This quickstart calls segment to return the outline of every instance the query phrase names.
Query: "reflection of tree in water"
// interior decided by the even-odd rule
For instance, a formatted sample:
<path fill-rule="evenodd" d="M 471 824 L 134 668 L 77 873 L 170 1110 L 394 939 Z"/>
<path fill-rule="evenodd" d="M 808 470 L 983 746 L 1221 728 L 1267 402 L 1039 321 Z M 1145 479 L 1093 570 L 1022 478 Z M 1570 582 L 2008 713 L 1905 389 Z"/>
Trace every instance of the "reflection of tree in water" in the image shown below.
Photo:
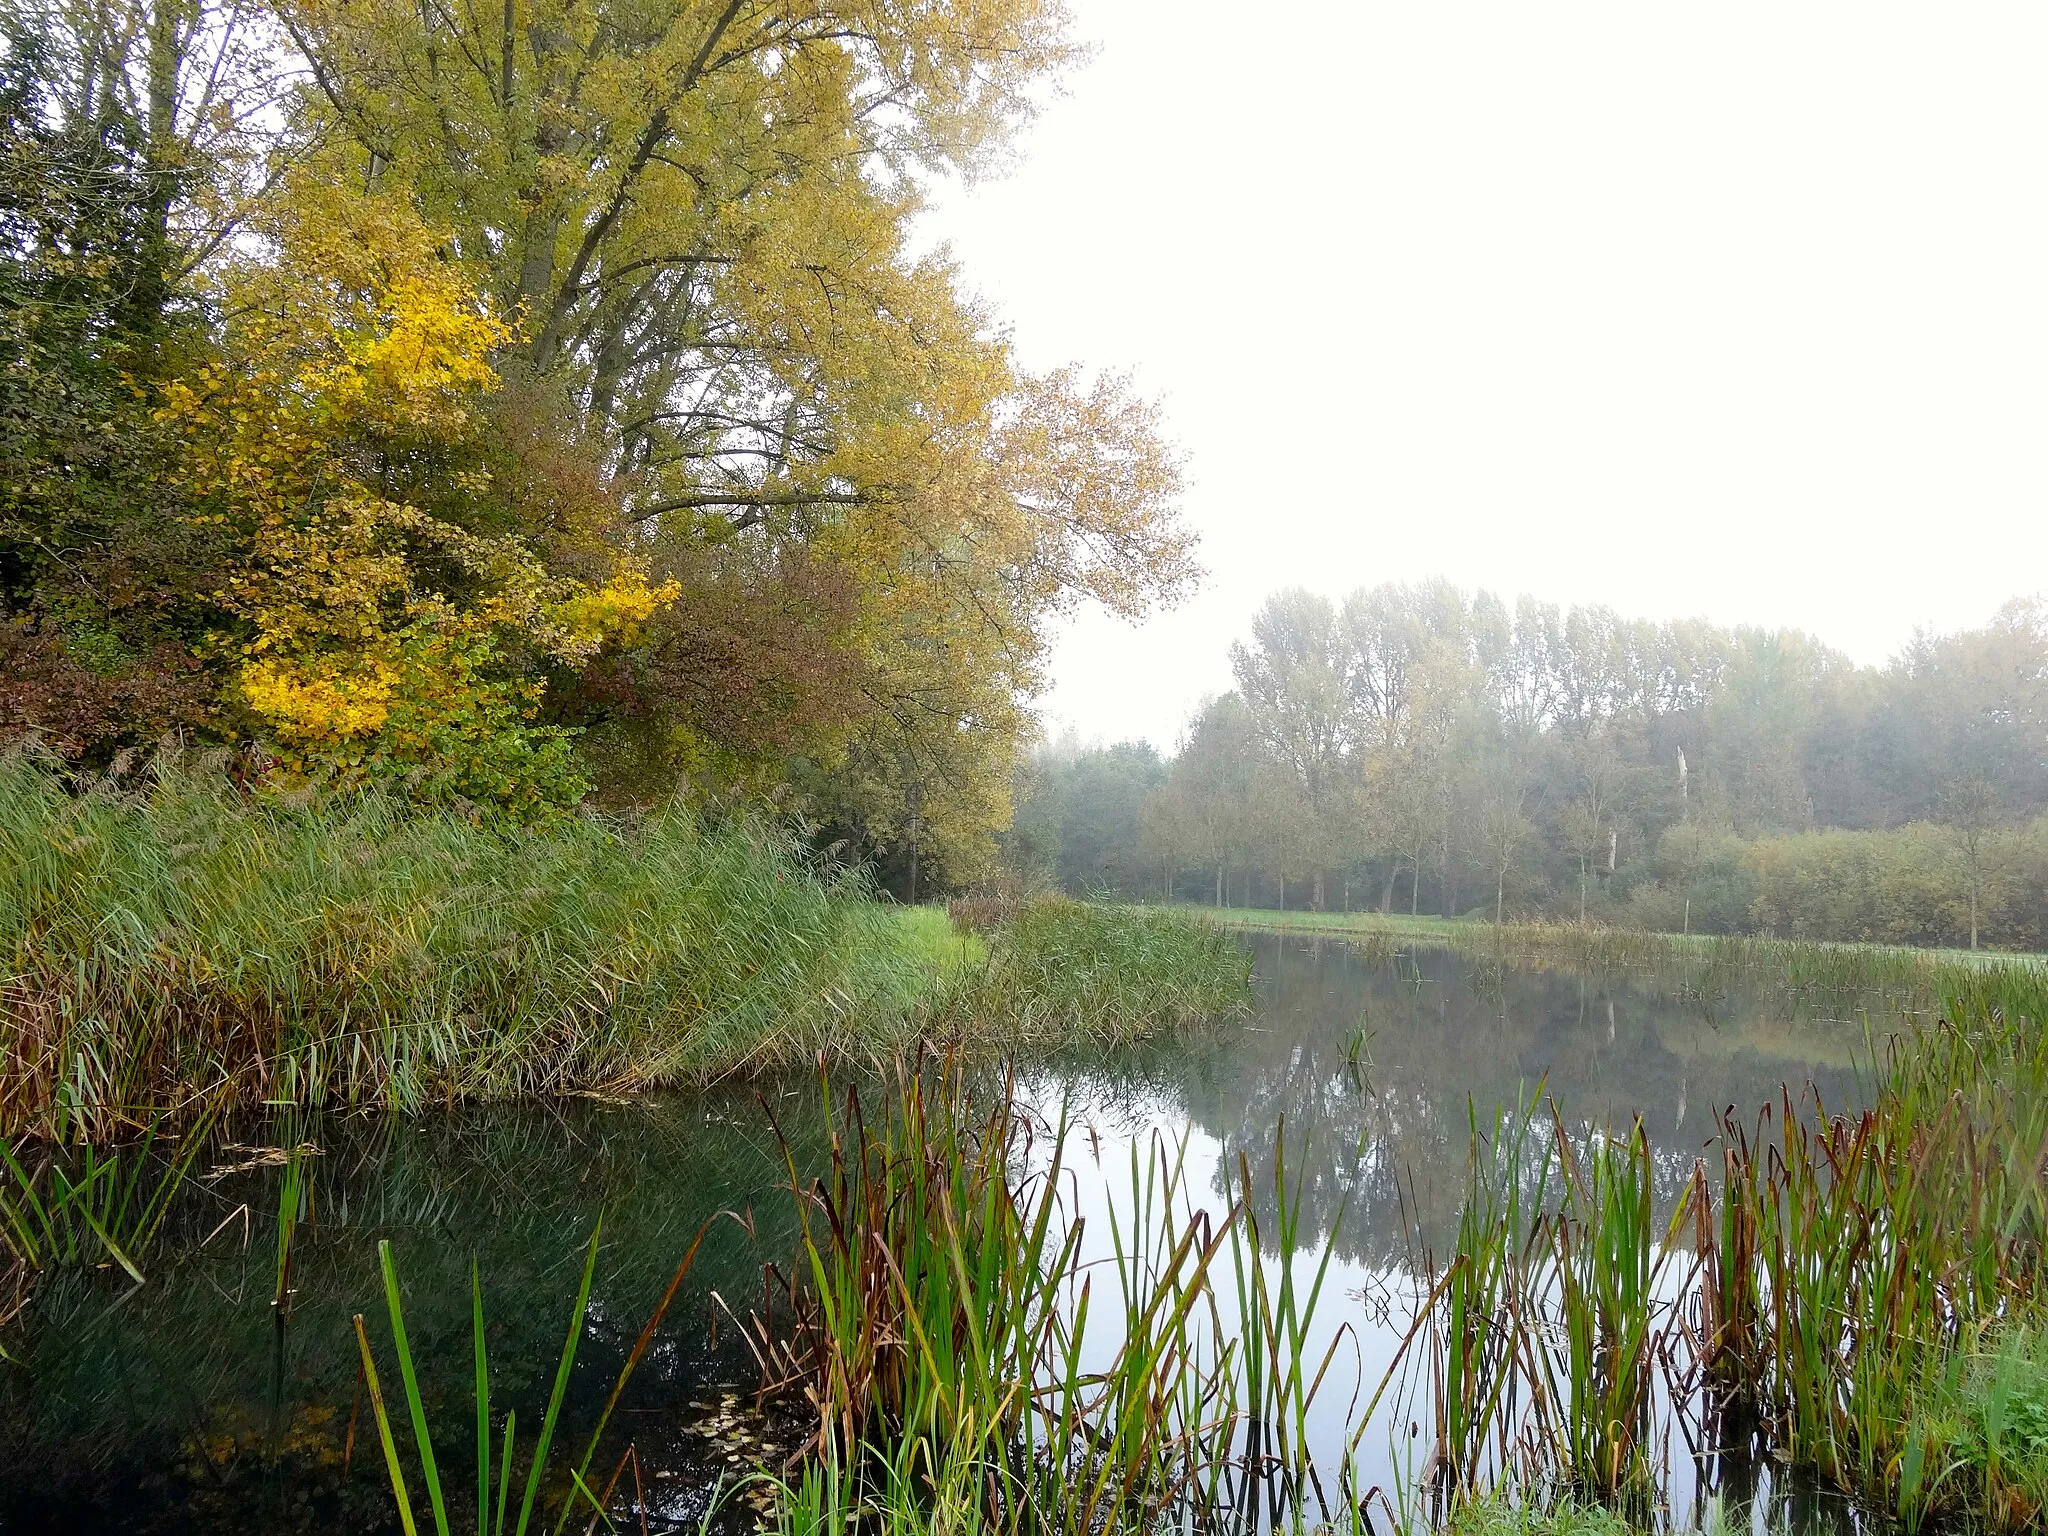
<path fill-rule="evenodd" d="M 1733 1105 L 1746 1119 L 1790 1082 L 1797 1093 L 1811 1079 L 1832 1109 L 1857 1100 L 1854 1057 L 1862 1042 L 1861 1027 L 1811 1017 L 1790 997 L 1764 992 L 1702 995 L 1615 978 L 1484 968 L 1442 951 L 1373 961 L 1349 944 L 1266 938 L 1258 941 L 1258 1018 L 1235 1041 L 1196 1055 L 1183 1066 L 1183 1098 L 1193 1122 L 1223 1143 L 1232 1169 L 1247 1161 L 1264 1231 L 1271 1232 L 1277 1127 L 1284 1122 L 1289 1188 L 1299 1180 L 1303 1233 L 1319 1240 L 1349 1199 L 1336 1248 L 1346 1258 L 1380 1267 L 1447 1250 L 1465 1190 L 1473 1115 L 1483 1131 L 1541 1085 L 1576 1142 L 1596 1127 L 1623 1129 L 1640 1113 L 1652 1145 L 1658 1194 L 1667 1205 L 1677 1199 L 1721 1109 Z M 1362 1024 L 1370 1033 L 1364 1073 L 1350 1070 L 1350 1042 Z"/>

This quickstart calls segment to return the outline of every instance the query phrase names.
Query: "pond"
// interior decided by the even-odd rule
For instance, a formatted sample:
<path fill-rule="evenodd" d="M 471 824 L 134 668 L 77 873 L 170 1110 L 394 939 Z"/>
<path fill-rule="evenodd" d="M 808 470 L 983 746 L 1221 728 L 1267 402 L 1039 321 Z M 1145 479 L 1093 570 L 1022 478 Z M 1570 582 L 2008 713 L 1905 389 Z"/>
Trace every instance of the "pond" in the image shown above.
<path fill-rule="evenodd" d="M 819 1156 L 825 1125 L 816 1082 L 800 1078 L 620 1104 L 588 1099 L 470 1109 L 404 1122 L 351 1119 L 265 1129 L 267 1143 L 306 1143 L 304 1217 L 293 1232 L 289 1308 L 276 1308 L 282 1169 L 265 1149 L 221 1147 L 183 1193 L 143 1286 L 113 1272 L 56 1274 L 6 1341 L 16 1360 L 0 1366 L 0 1531 L 362 1531 L 398 1528 L 358 1370 L 351 1316 L 383 1321 L 376 1240 L 392 1240 L 425 1397 L 456 1447 L 469 1400 L 472 1261 L 485 1295 L 495 1399 L 536 1424 L 547 1401 L 592 1226 L 604 1220 L 595 1284 L 560 1431 L 578 1446 L 698 1230 L 707 1237 L 617 1412 L 659 1523 L 695 1528 L 713 1473 L 740 1466 L 777 1427 L 748 1417 L 746 1392 L 757 1376 L 734 1321 L 760 1302 L 764 1262 L 787 1255 L 794 1232 L 779 1125 L 799 1166 Z M 1446 951 L 1377 948 L 1252 935 L 1258 1004 L 1254 1017 L 1115 1055 L 1082 1055 L 1024 1066 L 1026 1094 L 1044 1112 L 1070 1114 L 1079 1207 L 1105 1204 L 1129 1177 L 1129 1148 L 1175 1147 L 1198 1197 L 1220 1211 L 1231 1168 L 1270 1192 L 1283 1138 L 1287 1182 L 1301 1189 L 1299 1247 L 1335 1246 L 1319 1327 L 1343 1340 L 1315 1432 L 1332 1446 L 1396 1353 L 1416 1277 L 1444 1252 L 1459 1216 L 1472 1122 L 1541 1090 L 1567 1128 L 1625 1127 L 1640 1114 L 1666 1205 L 1675 1200 L 1724 1111 L 1746 1122 L 1790 1088 L 1840 1110 L 1859 1103 L 1869 1030 L 1894 1025 L 1893 1003 L 1762 985 L 1704 992 L 1654 978 L 1492 968 Z M 1424 1452 L 1393 1399 L 1358 1448 L 1365 1481 L 1398 1487 Z M 1689 1471 L 1672 1479 L 1675 1523 L 1684 1524 L 1696 1482 Z M 1832 1527 L 1826 1501 L 1798 1499 L 1796 1523 Z M 1737 1494 L 1746 1474 L 1721 1468 Z M 468 1466 L 443 1472 L 460 1489 Z"/>

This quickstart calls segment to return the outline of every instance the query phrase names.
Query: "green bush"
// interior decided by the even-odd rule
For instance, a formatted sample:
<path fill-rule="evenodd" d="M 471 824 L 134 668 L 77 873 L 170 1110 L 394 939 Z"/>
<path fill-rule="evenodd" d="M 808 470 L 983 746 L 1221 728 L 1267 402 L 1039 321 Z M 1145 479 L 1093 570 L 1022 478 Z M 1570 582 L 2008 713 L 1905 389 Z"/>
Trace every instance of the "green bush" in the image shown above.
<path fill-rule="evenodd" d="M 1757 886 L 1752 917 L 1757 928 L 1772 935 L 1841 941 L 1954 946 L 1969 942 L 1970 870 L 1956 831 L 1926 822 L 1893 829 L 1860 831 L 1826 830 L 1758 841 L 1749 849 Z M 1984 836 L 1980 857 L 1979 941 L 1990 947 L 2037 951 L 2048 947 L 2048 817 L 2022 826 L 1992 830 Z"/>

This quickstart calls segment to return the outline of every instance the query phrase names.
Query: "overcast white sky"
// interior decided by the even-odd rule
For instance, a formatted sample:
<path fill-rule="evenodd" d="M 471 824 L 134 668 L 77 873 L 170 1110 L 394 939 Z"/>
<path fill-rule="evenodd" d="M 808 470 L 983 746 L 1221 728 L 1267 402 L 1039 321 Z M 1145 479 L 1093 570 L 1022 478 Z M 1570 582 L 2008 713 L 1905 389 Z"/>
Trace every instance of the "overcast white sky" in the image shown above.
<path fill-rule="evenodd" d="M 1135 628 L 1092 615 L 1063 636 L 1044 713 L 1090 737 L 1146 736 L 1169 748 L 1198 696 L 1229 686 L 1227 648 L 1267 592 L 1294 583 L 1329 591 L 1441 574 L 1464 586 L 1610 604 L 1627 614 L 1804 627 L 1863 661 L 1883 660 L 1918 627 L 1980 625 L 2004 599 L 2048 584 L 2048 4 L 1417 0 L 1259 5 L 1201 0 L 1069 0 L 1097 54 L 1029 131 L 1010 177 L 947 197 L 927 223 L 1013 330 L 1024 364 L 1128 368 L 1165 409 L 1191 464 L 1187 510 L 1212 575 L 1198 599 Z"/>

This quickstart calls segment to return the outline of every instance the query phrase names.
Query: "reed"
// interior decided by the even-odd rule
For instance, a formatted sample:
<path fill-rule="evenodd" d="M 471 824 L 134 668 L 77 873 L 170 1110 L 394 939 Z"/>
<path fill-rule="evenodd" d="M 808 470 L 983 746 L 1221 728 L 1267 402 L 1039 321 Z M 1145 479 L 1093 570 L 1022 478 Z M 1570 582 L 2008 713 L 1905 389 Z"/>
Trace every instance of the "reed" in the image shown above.
<path fill-rule="evenodd" d="M 1453 1505 L 1480 1488 L 1489 1466 L 1498 1476 L 1512 1471 L 1518 1433 L 1516 1422 L 1525 1346 L 1523 1298 L 1541 1234 L 1539 1223 L 1550 1173 L 1547 1158 L 1530 1165 L 1533 1124 L 1533 1101 L 1500 1118 L 1484 1135 L 1475 1115 L 1472 1119 L 1468 1193 L 1462 1208 L 1456 1246 L 1436 1291 L 1430 1316 L 1434 1343 L 1432 1393 L 1437 1440 L 1427 1477 L 1439 1506 Z"/>
<path fill-rule="evenodd" d="M 1158 1140 L 1131 1146 L 1123 1187 L 1092 1257 L 1065 1171 L 1070 1138 L 1064 1116 L 1044 1122 L 1021 1104 L 1012 1078 L 978 1082 L 957 1063 L 926 1060 L 921 1071 L 905 1068 L 874 1111 L 850 1092 L 837 1109 L 827 1174 L 805 1183 L 792 1156 L 789 1169 L 803 1219 L 798 1269 L 778 1287 L 786 1327 L 759 1313 L 749 1322 L 769 1395 L 803 1400 L 816 1418 L 805 1470 L 784 1492 L 782 1528 L 1084 1533 L 1151 1530 L 1163 1519 L 1271 1508 L 1285 1514 L 1313 1507 L 1304 1427 L 1336 1346 L 1315 1360 L 1306 1350 L 1328 1258 L 1306 1280 L 1293 1269 L 1299 1195 L 1280 1176 L 1276 1192 L 1285 1258 L 1270 1264 L 1241 1186 L 1220 1220 L 1199 1210 L 1188 1184 L 1184 1147 Z"/>
<path fill-rule="evenodd" d="M 976 903 L 957 903 L 954 918 L 965 931 L 985 935 L 986 959 L 962 970 L 933 1008 L 931 1019 L 980 1032 L 998 1026 L 1010 1044 L 1050 1043 L 1079 1038 L 1129 1040 L 1177 1027 L 1245 1014 L 1251 1005 L 1249 952 L 1213 925 L 1185 911 L 1048 896 L 984 911 Z"/>
<path fill-rule="evenodd" d="M 618 1093 L 809 1060 L 821 1050 L 844 1057 L 888 1057 L 928 1032 L 970 1042 L 1143 1032 L 1241 1002 L 1247 965 L 1226 941 L 1184 919 L 1073 904 L 1027 910 L 991 947 L 949 934 L 942 915 L 889 908 L 857 873 L 823 868 L 796 829 L 741 811 L 710 818 L 678 804 L 632 819 L 579 814 L 530 830 L 417 807 L 377 791 L 287 799 L 244 793 L 204 762 L 162 758 L 134 783 L 75 784 L 18 750 L 0 758 L 0 1136 L 103 1141 L 132 1135 L 153 1118 L 290 1103 L 404 1110 L 461 1099 L 593 1090 Z"/>
<path fill-rule="evenodd" d="M 245 795 L 203 765 L 163 762 L 134 790 L 104 784 L 73 794 L 55 775 L 18 753 L 0 760 L 0 965 L 12 1003 L 0 1069 L 0 1127 L 66 1138 L 115 1135 L 125 1119 L 218 1092 L 231 1107 L 278 1100 L 407 1108 L 458 1097 L 643 1086 L 758 1062 L 802 1058 L 845 1034 L 902 1023 L 925 975 L 907 962 L 897 927 L 855 878 L 820 872 L 792 833 L 744 815 L 713 822 L 676 807 L 630 822 L 579 816 L 532 833 L 417 809 L 375 792 L 291 802 Z"/>
<path fill-rule="evenodd" d="M 1682 1203 L 1661 1229 L 1653 1211 L 1651 1150 L 1640 1120 L 1619 1138 L 1595 1134 L 1583 1149 L 1574 1148 L 1560 1121 L 1555 1126 L 1556 1155 L 1565 1199 L 1550 1224 L 1551 1260 L 1563 1346 L 1536 1354 L 1550 1376 L 1543 1397 L 1557 1416 L 1557 1454 L 1568 1482 L 1581 1495 L 1645 1515 L 1653 1505 L 1657 1472 L 1652 1413 L 1663 1367 L 1678 1336 L 1672 1272 L 1686 1262 L 1675 1241 L 1688 1213 Z M 1693 1279 L 1684 1274 L 1675 1288 L 1683 1290 Z"/>
<path fill-rule="evenodd" d="M 1778 1142 L 1761 1169 L 1748 1151 L 1731 1158 L 1723 1196 L 1754 1229 L 1761 1304 L 1746 1320 L 1744 1384 L 1788 1456 L 1914 1528 L 1965 1519 L 1992 1530 L 2025 1530 L 2047 1510 L 2040 1497 L 2041 1462 L 1972 1455 L 1967 1426 L 1931 1406 L 1981 1397 L 2005 1378 L 1976 1367 L 2037 1330 L 2048 1295 L 2042 1267 L 2043 1182 L 2048 1163 L 2048 1042 L 2040 1028 L 2042 988 L 1983 982 L 1954 998 L 1943 1021 L 1888 1046 L 1880 1091 L 1872 1110 L 1852 1118 L 1798 1117 L 1786 1101 Z M 1966 1492 L 1971 1465 L 1981 1474 Z"/>
<path fill-rule="evenodd" d="M 1431 1469 L 1440 1512 L 1503 1496 L 1537 1511 L 1560 1497 L 1649 1520 L 1675 1422 L 1695 1447 L 1757 1438 L 1775 1458 L 1912 1530 L 1953 1527 L 1995 1532 L 2035 1530 L 2048 1511 L 2048 1284 L 2041 1246 L 2048 1219 L 2048 1039 L 2040 1026 L 2045 988 L 2024 973 L 1971 975 L 1936 1023 L 1891 1039 L 1874 1058 L 1879 1081 L 1870 1110 L 1834 1117 L 1787 1094 L 1753 1126 L 1721 1124 L 1718 1188 L 1704 1158 L 1668 1219 L 1654 1212 L 1649 1147 L 1639 1125 L 1617 1136 L 1568 1137 L 1562 1117 L 1535 1161 L 1527 1106 L 1473 1136 L 1472 1175 L 1457 1247 L 1426 1301 L 1437 1441 Z"/>
<path fill-rule="evenodd" d="M 178 1194 L 210 1138 L 214 1113 L 208 1109 L 180 1138 L 154 1119 L 137 1139 L 109 1147 L 86 1145 L 77 1148 L 0 1142 L 0 1303 L 0 1327 L 26 1306 L 36 1275 L 52 1266 L 114 1264 L 135 1284 L 144 1284 L 152 1246 Z"/>
<path fill-rule="evenodd" d="M 1654 1216 L 1650 1146 L 1639 1122 L 1622 1135 L 1572 1137 L 1554 1107 L 1549 1130 L 1539 1129 L 1533 1097 L 1485 1127 L 1474 1115 L 1469 1183 L 1456 1244 L 1424 1306 L 1436 1440 L 1426 1474 L 1433 1510 L 1454 1521 L 1465 1506 L 1510 1495 L 1531 1508 L 1580 1503 L 1612 1507 L 1647 1520 L 1660 1479 L 1654 1412 L 1680 1322 L 1683 1257 L 1673 1240 L 1691 1211 L 1688 1201 L 1665 1223 Z"/>
<path fill-rule="evenodd" d="M 561 1536 L 579 1514 L 609 1527 L 609 1499 L 635 1453 L 629 1442 L 599 1488 L 594 1460 L 632 1375 L 652 1343 L 702 1244 L 703 1232 L 692 1242 L 628 1355 L 578 1458 L 571 1464 L 555 1460 L 556 1440 L 578 1346 L 586 1327 L 602 1226 L 589 1239 L 563 1347 L 540 1425 L 527 1447 L 520 1443 L 516 1410 L 505 1413 L 493 1484 L 491 1383 L 481 1276 L 472 1268 L 472 1332 L 476 1495 L 475 1532 L 501 1536 L 519 1536 L 549 1528 L 548 1515 L 553 1512 L 552 1536 Z M 443 1480 L 412 1346 L 406 1330 L 400 1280 L 390 1242 L 380 1241 L 378 1251 L 392 1351 L 398 1365 L 415 1471 L 436 1536 L 444 1536 L 463 1523 Z M 410 1536 L 418 1529 L 416 1502 L 394 1421 L 364 1315 L 352 1318 L 362 1373 L 401 1527 Z M 515 1471 L 523 1454 L 527 1474 L 521 1483 Z"/>
<path fill-rule="evenodd" d="M 1010 1073 L 926 1053 L 899 1066 L 877 1091 L 839 1091 L 819 1064 L 830 1135 L 819 1164 L 783 1142 L 782 1160 L 798 1218 L 795 1256 L 743 1321 L 768 1395 L 808 1416 L 809 1440 L 773 1481 L 779 1530 L 969 1536 L 1160 1531 L 1420 1532 L 1614 1534 L 1662 1525 L 1675 1428 L 1713 1489 L 1714 1448 L 1752 1442 L 1790 1471 L 1844 1491 L 1903 1530 L 2037 1530 L 2048 1489 L 2048 1313 L 2041 1259 L 2048 1064 L 2033 993 L 1987 979 L 1934 1026 L 1887 1045 L 1874 1107 L 1854 1117 L 1829 1116 L 1789 1095 L 1752 1127 L 1729 1123 L 1670 1210 L 1657 1207 L 1650 1143 L 1637 1123 L 1610 1134 L 1577 1127 L 1538 1095 L 1491 1121 L 1473 1114 L 1470 1188 L 1454 1251 L 1427 1271 L 1408 1348 L 1423 1351 L 1434 1441 L 1425 1498 L 1372 1507 L 1353 1486 L 1350 1462 L 1316 1467 L 1307 1434 L 1343 1340 L 1315 1327 L 1333 1251 L 1302 1228 L 1301 1167 L 1279 1130 L 1268 1205 L 1243 1157 L 1218 1182 L 1227 1208 L 1211 1216 L 1190 1187 L 1185 1146 L 1156 1136 L 1130 1146 L 1103 1214 L 1082 1218 L 1068 1159 L 1079 1140 L 1065 1114 L 1033 1111 Z M 407 1486 L 433 1500 L 422 1426 L 412 1400 L 396 1272 L 386 1272 L 399 1387 L 380 1420 Z M 527 1463 L 527 1497 L 559 1519 L 621 1513 L 583 1460 L 540 1475 L 546 1432 Z M 480 1291 L 476 1300 L 479 1502 L 517 1511 L 509 1449 L 492 1486 Z M 1353 1450 L 1389 1387 L 1384 1381 L 1353 1421 Z M 1726 1522 L 1713 1496 L 1697 1512 L 1705 1530 Z"/>

